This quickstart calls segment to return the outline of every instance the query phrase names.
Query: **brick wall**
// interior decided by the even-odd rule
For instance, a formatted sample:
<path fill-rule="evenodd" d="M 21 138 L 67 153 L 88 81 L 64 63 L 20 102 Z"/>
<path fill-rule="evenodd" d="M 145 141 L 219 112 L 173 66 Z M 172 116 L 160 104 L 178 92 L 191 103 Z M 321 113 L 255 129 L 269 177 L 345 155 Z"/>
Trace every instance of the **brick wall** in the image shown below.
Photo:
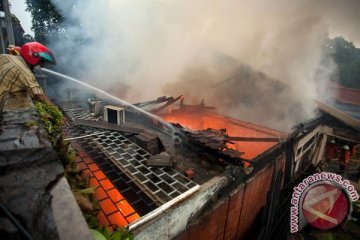
<path fill-rule="evenodd" d="M 253 224 L 261 209 L 265 204 L 268 191 L 270 187 L 273 171 L 273 165 L 270 165 L 254 176 L 245 186 L 245 192 L 241 212 L 238 228 L 237 235 L 237 239 L 242 239 Z"/>
<path fill-rule="evenodd" d="M 244 186 L 241 186 L 234 192 L 230 195 L 229 207 L 228 212 L 227 220 L 226 224 L 225 233 L 224 239 L 236 239 L 237 232 L 239 224 L 240 215 L 243 204 L 244 190 L 245 190 Z"/>
<path fill-rule="evenodd" d="M 273 172 L 273 165 L 270 165 L 252 177 L 247 183 L 240 186 L 227 197 L 220 202 L 211 210 L 205 213 L 202 218 L 193 223 L 183 232 L 176 237 L 177 240 L 194 239 L 205 239 L 209 240 L 216 239 L 244 239 L 247 233 L 252 226 L 266 202 L 267 194 L 269 190 Z"/>
<path fill-rule="evenodd" d="M 223 239 L 224 234 L 225 230 L 225 226 L 229 202 L 227 197 L 225 200 L 221 202 L 217 205 L 209 212 L 202 218 L 190 227 L 188 231 L 185 231 L 175 238 L 179 240 L 196 239 L 203 239 L 210 240 Z"/>

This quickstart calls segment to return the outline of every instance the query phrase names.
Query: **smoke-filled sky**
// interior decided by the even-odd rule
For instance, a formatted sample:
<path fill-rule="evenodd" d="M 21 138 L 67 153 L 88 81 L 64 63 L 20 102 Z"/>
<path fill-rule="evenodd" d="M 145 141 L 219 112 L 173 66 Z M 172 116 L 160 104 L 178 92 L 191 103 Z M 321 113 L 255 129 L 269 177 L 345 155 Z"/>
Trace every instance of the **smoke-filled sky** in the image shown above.
<path fill-rule="evenodd" d="M 315 107 L 312 100 L 316 98 L 328 98 L 330 94 L 324 88 L 328 79 L 336 70 L 336 66 L 324 51 L 324 42 L 329 36 L 340 35 L 353 42 L 360 42 L 360 1 L 356 0 L 164 0 L 90 0 L 86 1 L 62 0 L 52 0 L 55 4 L 67 14 L 76 25 L 69 30 L 72 39 L 68 42 L 57 42 L 52 44 L 60 63 L 68 68 L 83 80 L 116 93 L 127 100 L 134 102 L 150 100 L 162 95 L 174 95 L 184 94 L 187 101 L 198 104 L 203 98 L 206 104 L 217 106 L 219 112 L 242 119 L 283 130 L 287 130 L 295 124 L 313 116 Z M 275 79 L 287 85 L 284 89 L 278 89 L 270 79 Z M 73 38 L 88 39 L 79 46 L 75 46 Z M 240 75 L 216 86 L 215 85 L 237 74 Z"/>

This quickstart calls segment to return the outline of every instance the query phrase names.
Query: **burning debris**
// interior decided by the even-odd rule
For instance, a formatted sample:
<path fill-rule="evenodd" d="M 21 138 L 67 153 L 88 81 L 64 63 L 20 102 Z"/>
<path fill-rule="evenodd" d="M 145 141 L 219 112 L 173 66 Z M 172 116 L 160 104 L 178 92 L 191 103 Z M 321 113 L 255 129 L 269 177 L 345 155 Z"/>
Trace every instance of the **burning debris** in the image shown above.
<path fill-rule="evenodd" d="M 282 136 L 260 135 L 248 134 L 241 136 L 237 131 L 237 135 L 232 129 L 232 136 L 229 135 L 226 128 L 229 127 L 225 122 L 230 119 L 224 119 L 224 124 L 215 126 L 217 128 L 204 128 L 204 126 L 195 129 L 185 123 L 185 125 L 193 129 L 186 129 L 179 123 L 172 124 L 180 131 L 174 133 L 174 144 L 186 146 L 186 148 L 192 149 L 197 152 L 201 152 L 202 158 L 213 164 L 226 165 L 231 164 L 239 166 L 243 166 L 244 161 L 248 162 L 248 159 L 242 157 L 245 153 L 239 146 L 238 142 L 249 143 L 257 143 L 262 144 L 264 143 L 275 144 L 279 142 L 284 138 Z M 175 98 L 163 96 L 151 101 L 139 103 L 135 105 L 142 107 L 166 102 L 164 105 L 148 111 L 160 113 L 160 111 L 180 100 L 179 108 L 167 112 L 168 115 L 173 116 L 183 115 L 188 117 L 209 112 L 216 108 L 205 105 L 205 101 L 203 99 L 199 105 L 184 104 L 185 96 L 181 95 L 179 97 Z M 159 157 L 157 159 L 159 164 L 166 164 L 171 167 L 172 163 L 169 158 Z M 151 164 L 155 164 L 156 158 L 153 158 L 150 162 Z M 248 166 L 249 162 L 244 165 Z M 198 119 L 196 116 L 194 119 Z"/>
<path fill-rule="evenodd" d="M 154 105 L 162 103 L 166 103 L 165 104 L 157 108 L 154 108 L 148 111 L 154 114 L 158 113 L 165 109 L 169 107 L 173 104 L 177 102 L 178 100 L 183 99 L 183 95 L 181 95 L 175 98 L 173 97 L 167 97 L 165 96 L 159 97 L 155 100 L 138 103 L 134 104 L 134 106 L 141 107 L 149 106 L 150 105 Z"/>
<path fill-rule="evenodd" d="M 163 110 L 167 109 L 169 113 L 178 111 L 185 112 L 196 112 L 209 110 L 213 110 L 216 108 L 211 106 L 206 106 L 203 98 L 200 104 L 184 104 L 184 99 L 185 99 L 184 95 L 181 95 L 175 98 L 173 97 L 167 97 L 165 96 L 159 97 L 155 100 L 137 103 L 133 105 L 135 106 L 143 108 L 144 107 L 158 104 L 165 103 L 165 104 L 159 107 L 150 109 L 149 112 L 153 113 L 154 114 L 160 114 Z M 180 102 L 179 109 L 175 110 L 170 107 L 179 101 L 180 99 Z"/>
<path fill-rule="evenodd" d="M 279 142 L 281 138 L 265 138 L 247 137 L 229 136 L 225 128 L 217 130 L 210 128 L 203 130 L 194 131 L 183 128 L 180 124 L 173 124 L 181 131 L 175 134 L 181 138 L 183 143 L 188 147 L 193 149 L 195 148 L 202 153 L 203 157 L 207 160 L 213 163 L 224 164 L 228 165 L 229 164 L 240 166 L 243 166 L 243 161 L 249 162 L 242 157 L 245 153 L 238 148 L 234 149 L 237 141 L 256 142 Z"/>
<path fill-rule="evenodd" d="M 193 111 L 198 112 L 210 110 L 214 110 L 216 108 L 211 106 L 206 106 L 203 98 L 200 103 L 201 104 L 195 105 L 184 104 L 184 97 L 182 97 L 180 103 L 180 107 L 178 111 L 185 112 L 191 112 Z"/>
<path fill-rule="evenodd" d="M 242 165 L 242 161 L 241 156 L 245 153 L 229 148 L 229 144 L 235 144 L 228 140 L 228 136 L 226 133 L 226 129 L 214 130 L 216 129 L 211 129 L 196 131 L 192 131 L 184 129 L 181 125 L 177 124 L 176 125 L 180 130 L 180 134 L 179 135 L 185 145 L 190 148 L 196 148 L 198 152 L 201 152 L 202 156 L 208 161 L 220 164 L 224 164 L 224 160 L 228 163 L 236 165 Z"/>
<path fill-rule="evenodd" d="M 318 120 L 312 129 L 306 123 L 295 136 L 215 113 L 201 101 L 200 105 L 184 105 L 182 94 L 178 98 L 164 97 L 139 105 L 144 106 L 161 103 L 168 106 L 161 106 L 157 117 L 124 103 L 115 103 L 116 97 L 111 97 L 112 101 L 102 100 L 105 107 L 103 115 L 94 120 L 94 116 L 84 109 L 63 103 L 65 113 L 73 120 L 68 123 L 74 130 L 70 140 L 75 142 L 88 153 L 89 158 L 78 164 L 85 169 L 92 171 L 92 182 L 99 183 L 110 197 L 99 200 L 103 213 L 103 219 L 115 225 L 115 215 L 124 220 L 120 224 L 126 225 L 130 222 L 129 229 L 143 229 L 145 222 L 151 221 L 156 224 L 165 219 L 167 225 L 180 212 L 185 213 L 188 218 L 192 216 L 202 220 L 206 217 L 204 210 L 208 210 L 216 217 L 217 208 L 225 218 L 222 224 L 227 225 L 227 219 L 253 225 L 256 217 L 267 212 L 264 206 L 278 206 L 271 204 L 264 203 L 268 196 L 281 193 L 282 187 L 305 170 L 312 161 L 318 161 L 321 151 L 316 151 L 325 141 L 323 128 L 319 127 L 322 121 Z M 126 214 L 120 203 L 122 196 L 137 215 Z M 173 102 L 180 100 L 180 106 L 177 110 L 165 111 Z M 230 202 L 238 206 L 236 211 L 242 215 L 232 216 Z M 296 169 L 293 176 L 284 171 L 291 168 Z M 174 124 L 165 123 L 161 118 L 174 123 Z M 271 197 L 269 201 L 276 201 L 276 197 Z M 135 217 L 141 218 L 131 224 Z M 115 187 L 119 193 L 114 195 Z M 225 215 L 219 209 L 225 209 Z M 112 210 L 120 208 L 117 213 Z M 192 198 L 188 202 L 185 198 Z M 110 205 L 115 207 L 109 210 Z M 300 164 L 296 167 L 293 163 Z M 237 204 L 241 198 L 241 204 Z"/>

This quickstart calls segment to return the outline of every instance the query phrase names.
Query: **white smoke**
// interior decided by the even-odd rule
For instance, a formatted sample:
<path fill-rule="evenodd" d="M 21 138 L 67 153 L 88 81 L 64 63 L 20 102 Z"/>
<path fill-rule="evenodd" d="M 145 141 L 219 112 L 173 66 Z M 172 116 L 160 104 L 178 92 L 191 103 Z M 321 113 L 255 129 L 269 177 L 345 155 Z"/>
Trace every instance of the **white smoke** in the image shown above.
<path fill-rule="evenodd" d="M 254 0 L 117 0 L 52 0 L 63 11 L 70 21 L 76 23 L 68 31 L 71 41 L 53 43 L 59 62 L 67 68 L 75 70 L 80 78 L 103 89 L 116 92 L 119 96 L 135 102 L 153 99 L 164 94 L 184 94 L 187 99 L 200 102 L 203 98 L 206 103 L 217 106 L 219 112 L 280 129 L 288 129 L 296 123 L 313 117 L 315 107 L 312 99 L 329 97 L 329 93 L 324 90 L 324 86 L 335 69 L 335 65 L 325 54 L 323 46 L 330 33 L 342 35 L 355 42 L 360 40 L 359 24 L 360 1 L 352 0 L 337 1 L 333 0 L 274 0 L 270 1 Z M 217 87 L 213 86 L 238 72 L 244 65 L 265 73 L 268 78 L 249 69 L 250 76 L 226 82 Z M 258 78 L 267 79 L 276 79 L 289 86 L 284 90 L 271 92 L 273 81 L 250 84 Z M 87 39 L 79 44 L 73 39 Z M 240 96 L 247 96 L 249 104 Z"/>

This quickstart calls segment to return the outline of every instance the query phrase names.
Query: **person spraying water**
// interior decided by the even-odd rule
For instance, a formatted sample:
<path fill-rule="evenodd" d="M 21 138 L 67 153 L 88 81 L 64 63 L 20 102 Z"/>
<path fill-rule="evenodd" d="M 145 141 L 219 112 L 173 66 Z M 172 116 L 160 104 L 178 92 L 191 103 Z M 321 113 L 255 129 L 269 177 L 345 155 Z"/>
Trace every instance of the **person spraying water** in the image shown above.
<path fill-rule="evenodd" d="M 33 73 L 33 71 L 36 67 L 40 67 L 39 70 L 62 78 L 63 79 L 69 80 L 95 91 L 121 104 L 133 109 L 154 119 L 163 125 L 173 133 L 175 132 L 175 128 L 170 124 L 159 117 L 150 113 L 127 102 L 106 92 L 103 90 L 81 81 L 63 74 L 42 67 L 48 63 L 56 65 L 56 61 L 52 52 L 45 46 L 37 42 L 28 42 L 21 47 L 9 46 L 8 54 L 0 54 L 0 73 L 3 77 L 0 80 L 0 112 L 8 94 L 13 94 L 26 90 L 34 100 L 40 100 L 51 103 L 37 82 Z"/>
<path fill-rule="evenodd" d="M 56 61 L 52 52 L 45 46 L 37 42 L 28 42 L 21 47 L 9 46 L 7 54 L 0 54 L 0 59 L 0 113 L 9 95 L 16 95 L 22 92 L 26 92 L 34 99 L 48 101 L 42 89 L 37 82 L 33 73 L 34 68 L 37 66 L 43 66 L 48 63 L 56 65 Z"/>

